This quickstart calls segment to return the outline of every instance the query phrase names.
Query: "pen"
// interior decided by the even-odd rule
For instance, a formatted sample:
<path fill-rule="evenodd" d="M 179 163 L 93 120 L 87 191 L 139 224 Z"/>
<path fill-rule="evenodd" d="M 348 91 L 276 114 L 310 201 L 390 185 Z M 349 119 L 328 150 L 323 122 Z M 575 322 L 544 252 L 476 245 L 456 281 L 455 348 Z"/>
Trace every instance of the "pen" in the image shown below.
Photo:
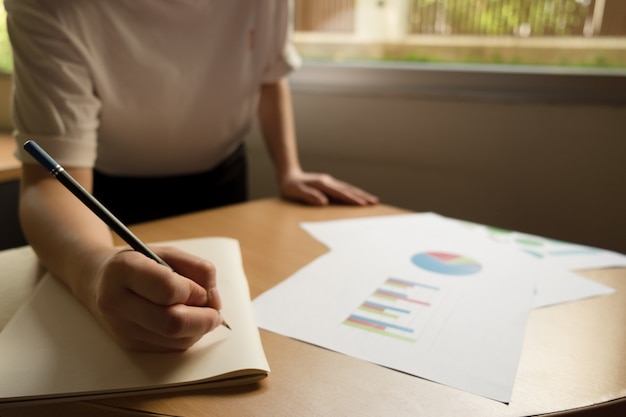
<path fill-rule="evenodd" d="M 49 155 L 33 140 L 29 140 L 23 145 L 25 150 L 39 163 L 50 172 L 60 182 L 94 213 L 103 221 L 121 238 L 135 250 L 163 265 L 173 270 L 168 264 L 155 253 L 142 241 L 135 235 L 116 217 L 111 212 L 86 190 L 58 163 Z M 222 318 L 222 324 L 229 329 L 231 328 Z"/>

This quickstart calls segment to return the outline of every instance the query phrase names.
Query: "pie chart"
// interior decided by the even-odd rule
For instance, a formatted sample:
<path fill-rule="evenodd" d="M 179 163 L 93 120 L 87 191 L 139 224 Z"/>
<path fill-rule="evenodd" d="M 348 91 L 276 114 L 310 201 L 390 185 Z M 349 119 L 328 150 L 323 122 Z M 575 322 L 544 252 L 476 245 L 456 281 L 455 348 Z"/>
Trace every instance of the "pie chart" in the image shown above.
<path fill-rule="evenodd" d="M 415 266 L 427 271 L 445 275 L 471 275 L 479 272 L 482 268 L 479 263 L 472 259 L 461 255 L 441 252 L 424 252 L 413 255 L 411 260 Z"/>

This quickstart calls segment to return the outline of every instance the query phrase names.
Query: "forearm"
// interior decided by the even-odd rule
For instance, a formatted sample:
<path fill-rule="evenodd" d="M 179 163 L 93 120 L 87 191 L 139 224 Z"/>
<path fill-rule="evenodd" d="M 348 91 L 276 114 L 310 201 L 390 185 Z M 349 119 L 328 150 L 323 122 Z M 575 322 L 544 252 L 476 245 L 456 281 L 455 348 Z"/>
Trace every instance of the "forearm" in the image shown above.
<path fill-rule="evenodd" d="M 55 179 L 41 167 L 24 164 L 20 203 L 20 216 L 23 232 L 45 267 L 65 282 L 82 301 L 89 305 L 93 302 L 90 298 L 93 293 L 90 287 L 101 264 L 115 252 L 111 234 L 108 227 Z M 91 189 L 91 176 L 80 170 L 71 174 L 88 189 Z"/>
<path fill-rule="evenodd" d="M 297 148 L 290 89 L 285 78 L 275 83 L 262 85 L 258 114 L 260 126 L 269 152 L 273 162 L 281 194 L 285 198 L 320 206 L 329 204 L 331 200 L 348 204 L 365 205 L 378 203 L 378 198 L 363 190 L 350 184 L 338 180 L 328 174 L 303 172 L 299 160 Z"/>
<path fill-rule="evenodd" d="M 24 232 L 45 267 L 66 283 L 121 345 L 131 349 L 155 351 L 185 350 L 224 321 L 219 314 L 221 303 L 216 284 L 215 268 L 210 262 L 174 248 L 155 248 L 159 255 L 181 275 L 137 252 L 120 250 L 115 247 L 108 227 L 63 186 L 40 166 L 24 165 L 20 203 L 20 214 Z M 87 169 L 67 170 L 87 191 L 91 191 L 92 172 Z"/>
<path fill-rule="evenodd" d="M 261 94 L 258 112 L 260 127 L 268 150 L 274 165 L 277 178 L 279 183 L 292 174 L 302 172 L 298 155 L 290 90 L 286 79 L 282 79 L 274 84 L 264 84 L 261 88 Z"/>

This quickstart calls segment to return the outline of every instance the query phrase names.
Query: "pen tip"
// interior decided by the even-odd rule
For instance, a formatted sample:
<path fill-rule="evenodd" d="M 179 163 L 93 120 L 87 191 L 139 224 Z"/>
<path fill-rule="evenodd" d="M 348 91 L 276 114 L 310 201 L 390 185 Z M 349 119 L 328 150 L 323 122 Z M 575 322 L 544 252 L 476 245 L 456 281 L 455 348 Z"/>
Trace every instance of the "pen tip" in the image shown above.
<path fill-rule="evenodd" d="M 219 312 L 220 315 L 222 320 L 221 325 L 225 327 L 230 330 L 232 330 L 232 329 L 228 323 L 226 321 L 221 314 L 221 312 Z"/>

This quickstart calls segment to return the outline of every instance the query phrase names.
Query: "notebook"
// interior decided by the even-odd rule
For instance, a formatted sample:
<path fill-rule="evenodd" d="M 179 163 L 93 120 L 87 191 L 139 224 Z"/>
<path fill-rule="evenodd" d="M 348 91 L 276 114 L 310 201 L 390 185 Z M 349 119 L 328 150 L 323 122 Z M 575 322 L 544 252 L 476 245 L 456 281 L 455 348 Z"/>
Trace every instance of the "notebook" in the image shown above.
<path fill-rule="evenodd" d="M 244 272 L 239 244 L 235 239 L 218 237 L 162 242 L 213 261 L 217 269 L 218 285 L 223 301 L 222 313 L 233 330 L 221 326 L 209 333 L 185 352 L 163 353 L 131 352 L 118 345 L 83 305 L 59 280 L 47 274 L 37 286 L 32 296 L 15 314 L 0 334 L 0 406 L 7 404 L 79 400 L 136 394 L 221 387 L 252 383 L 267 377 L 270 370 L 263 348 L 251 305 L 248 283 Z"/>

